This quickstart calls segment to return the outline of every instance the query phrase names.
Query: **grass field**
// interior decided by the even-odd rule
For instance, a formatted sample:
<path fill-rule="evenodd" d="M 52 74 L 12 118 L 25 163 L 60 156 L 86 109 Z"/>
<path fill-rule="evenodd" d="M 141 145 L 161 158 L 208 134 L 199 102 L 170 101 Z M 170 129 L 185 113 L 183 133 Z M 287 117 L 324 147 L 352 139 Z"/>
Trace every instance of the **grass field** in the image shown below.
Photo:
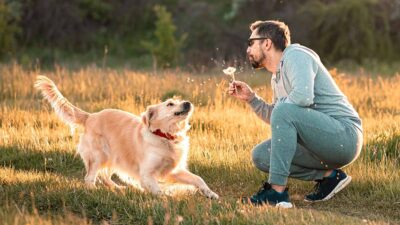
<path fill-rule="evenodd" d="M 0 224 L 180 224 L 394 224 L 400 224 L 400 75 L 389 77 L 381 77 L 375 74 L 340 74 L 336 71 L 332 71 L 338 83 L 362 117 L 364 130 L 364 147 L 359 160 L 344 169 L 353 177 L 353 182 L 344 190 L 330 201 L 312 204 L 303 202 L 303 196 L 312 189 L 313 183 L 294 180 L 289 181 L 291 198 L 296 207 L 289 210 L 281 210 L 271 207 L 254 207 L 236 203 L 239 196 L 253 194 L 267 176 L 254 168 L 251 162 L 251 151 L 254 145 L 270 137 L 270 128 L 255 116 L 249 107 L 226 94 L 227 80 L 222 74 L 194 75 L 177 72 L 167 72 L 154 75 L 136 71 L 103 69 L 89 67 L 74 72 L 60 68 L 50 72 L 23 69 L 17 65 L 2 65 L 0 69 Z M 78 135 L 71 136 L 69 128 L 58 119 L 50 107 L 32 87 L 37 74 L 46 75 L 55 81 L 61 91 L 71 102 L 89 112 L 94 112 L 106 108 L 118 108 L 137 114 L 143 111 L 146 106 L 173 95 L 180 95 L 193 102 L 196 108 L 191 122 L 192 128 L 190 132 L 191 144 L 189 167 L 192 172 L 200 175 L 221 198 L 217 201 L 206 199 L 198 193 L 191 195 L 178 195 L 174 197 L 156 197 L 130 189 L 122 192 L 110 190 L 101 186 L 96 189 L 86 189 L 83 183 L 84 169 L 82 161 L 75 153 Z M 270 99 L 269 77 L 262 73 L 249 73 L 238 74 L 237 78 L 247 82 L 265 99 Z"/>

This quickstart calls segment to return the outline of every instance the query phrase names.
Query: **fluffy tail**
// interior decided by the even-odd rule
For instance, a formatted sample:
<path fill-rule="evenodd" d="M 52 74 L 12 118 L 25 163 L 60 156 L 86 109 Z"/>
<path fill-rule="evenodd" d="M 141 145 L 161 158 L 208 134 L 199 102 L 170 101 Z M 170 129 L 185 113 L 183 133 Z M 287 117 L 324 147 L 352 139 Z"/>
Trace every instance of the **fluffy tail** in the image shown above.
<path fill-rule="evenodd" d="M 82 125 L 84 126 L 87 119 L 90 114 L 86 112 L 71 104 L 59 91 L 53 81 L 45 76 L 38 76 L 34 85 L 36 89 L 40 90 L 44 98 L 48 100 L 58 116 L 66 123 L 71 126 L 71 130 L 73 133 L 73 128 L 77 125 Z"/>

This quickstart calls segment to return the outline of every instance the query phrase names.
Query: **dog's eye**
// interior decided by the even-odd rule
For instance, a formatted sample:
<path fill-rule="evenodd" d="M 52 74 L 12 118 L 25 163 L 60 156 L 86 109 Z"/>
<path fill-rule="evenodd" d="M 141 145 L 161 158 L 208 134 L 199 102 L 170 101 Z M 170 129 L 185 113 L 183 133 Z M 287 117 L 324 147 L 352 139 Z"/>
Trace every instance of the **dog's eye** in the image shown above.
<path fill-rule="evenodd" d="M 174 106 L 174 103 L 168 103 L 167 106 Z"/>

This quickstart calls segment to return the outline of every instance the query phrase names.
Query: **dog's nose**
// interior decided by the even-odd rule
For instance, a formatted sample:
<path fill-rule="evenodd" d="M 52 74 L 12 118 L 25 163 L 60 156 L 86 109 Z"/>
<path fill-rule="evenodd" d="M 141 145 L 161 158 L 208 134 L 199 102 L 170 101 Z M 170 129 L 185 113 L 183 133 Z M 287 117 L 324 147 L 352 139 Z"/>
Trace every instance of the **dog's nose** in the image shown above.
<path fill-rule="evenodd" d="M 183 107 L 185 110 L 189 110 L 191 107 L 191 103 L 189 102 L 185 102 L 183 103 Z"/>

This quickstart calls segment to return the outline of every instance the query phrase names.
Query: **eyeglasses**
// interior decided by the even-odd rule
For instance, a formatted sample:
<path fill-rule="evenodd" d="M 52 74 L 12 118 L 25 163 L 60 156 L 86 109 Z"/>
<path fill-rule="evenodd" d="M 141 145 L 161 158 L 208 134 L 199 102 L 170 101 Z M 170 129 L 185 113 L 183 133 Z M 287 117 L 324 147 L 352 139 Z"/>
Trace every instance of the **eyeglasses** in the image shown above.
<path fill-rule="evenodd" d="M 250 47 L 254 44 L 255 39 L 256 40 L 260 40 L 269 39 L 268 37 L 257 37 L 255 38 L 249 38 L 247 42 L 249 48 Z"/>

